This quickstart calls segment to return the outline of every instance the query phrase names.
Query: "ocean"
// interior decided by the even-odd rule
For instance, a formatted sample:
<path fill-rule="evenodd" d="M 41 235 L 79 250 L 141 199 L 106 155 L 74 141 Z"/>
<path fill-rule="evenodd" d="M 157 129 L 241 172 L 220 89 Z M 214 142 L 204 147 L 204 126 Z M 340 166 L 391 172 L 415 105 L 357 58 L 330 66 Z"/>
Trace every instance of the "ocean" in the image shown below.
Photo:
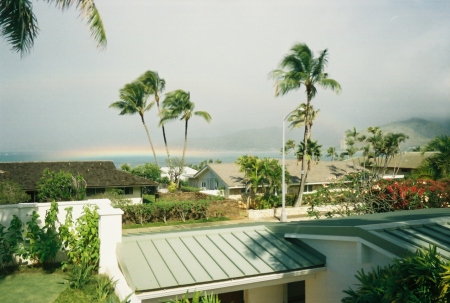
<path fill-rule="evenodd" d="M 31 162 L 46 161 L 50 162 L 55 161 L 97 161 L 104 160 L 113 161 L 116 167 L 120 167 L 124 163 L 130 164 L 132 167 L 154 161 L 153 155 L 149 153 L 148 155 L 130 153 L 130 154 L 123 153 L 115 154 L 107 153 L 103 154 L 87 155 L 81 152 L 79 154 L 72 152 L 0 152 L 0 162 Z M 186 163 L 193 164 L 198 164 L 202 161 L 212 159 L 213 161 L 220 160 L 224 163 L 233 163 L 239 156 L 246 155 L 253 155 L 261 158 L 266 157 L 281 159 L 281 153 L 273 150 L 271 151 L 213 151 L 209 152 L 205 151 L 199 152 L 186 153 Z M 166 166 L 167 157 L 164 155 L 157 155 L 158 162 L 160 166 Z M 181 159 L 181 156 L 177 155 L 175 156 Z"/>

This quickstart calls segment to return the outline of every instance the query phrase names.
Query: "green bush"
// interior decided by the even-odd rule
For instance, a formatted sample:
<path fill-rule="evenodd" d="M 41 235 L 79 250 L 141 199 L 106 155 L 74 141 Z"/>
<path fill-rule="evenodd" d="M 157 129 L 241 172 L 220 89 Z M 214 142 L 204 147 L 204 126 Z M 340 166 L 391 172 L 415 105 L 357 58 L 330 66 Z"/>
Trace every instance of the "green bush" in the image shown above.
<path fill-rule="evenodd" d="M 16 204 L 29 201 L 31 197 L 27 194 L 19 184 L 11 181 L 4 181 L 0 182 L 0 205 L 7 204 Z"/>
<path fill-rule="evenodd" d="M 181 186 L 181 191 L 184 192 L 198 192 L 202 189 L 196 187 L 186 186 Z"/>
<path fill-rule="evenodd" d="M 38 182 L 37 188 L 38 196 L 38 200 L 42 202 L 61 201 L 65 201 L 84 200 L 86 192 L 86 182 L 81 175 L 74 176 L 69 172 L 60 171 L 59 173 L 45 169 L 42 177 Z"/>
<path fill-rule="evenodd" d="M 41 228 L 38 224 L 39 215 L 34 211 L 29 222 L 25 225 L 27 226 L 25 236 L 28 243 L 26 251 L 23 256 L 31 259 L 44 266 L 49 263 L 53 263 L 57 253 L 61 250 L 62 242 L 56 227 L 58 210 L 58 204 L 53 201 L 50 208 L 47 212 L 45 218 L 45 225 Z"/>
<path fill-rule="evenodd" d="M 122 217 L 124 222 L 137 224 L 141 224 L 156 222 L 178 221 L 195 220 L 203 218 L 209 218 L 207 213 L 210 200 L 184 201 L 170 201 L 162 200 L 155 203 L 148 204 L 126 205 L 120 207 L 124 212 Z"/>
<path fill-rule="evenodd" d="M 362 270 L 355 276 L 360 283 L 356 290 L 350 289 L 343 291 L 349 296 L 340 300 L 344 303 L 361 302 L 415 302 L 420 303 L 447 302 L 450 298 L 450 279 L 446 278 L 450 272 L 450 264 L 441 257 L 437 252 L 435 246 L 424 249 L 417 250 L 415 254 L 401 259 L 394 259 L 394 263 L 383 268 L 378 267 L 367 274 Z"/>

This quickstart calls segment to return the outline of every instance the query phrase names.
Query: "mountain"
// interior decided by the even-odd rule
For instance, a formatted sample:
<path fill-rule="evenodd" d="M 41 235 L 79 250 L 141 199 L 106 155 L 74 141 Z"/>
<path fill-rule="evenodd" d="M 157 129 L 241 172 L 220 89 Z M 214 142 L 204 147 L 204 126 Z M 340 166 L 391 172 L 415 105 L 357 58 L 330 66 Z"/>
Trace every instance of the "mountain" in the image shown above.
<path fill-rule="evenodd" d="M 269 150 L 278 151 L 282 146 L 282 128 L 276 126 L 258 129 L 247 129 L 238 131 L 225 135 L 211 137 L 191 138 L 188 139 L 188 145 L 190 149 L 202 150 L 247 151 L 265 151 Z M 450 135 L 450 128 L 438 123 L 418 118 L 412 118 L 407 120 L 390 123 L 379 127 L 386 133 L 403 133 L 410 137 L 402 144 L 402 148 L 406 149 L 427 144 L 430 140 L 439 135 Z M 316 128 L 314 133 L 320 144 L 322 144 L 324 150 L 330 146 L 337 146 L 343 135 L 337 135 L 331 130 L 323 130 Z M 286 140 L 293 139 L 297 142 L 299 138 L 302 138 L 302 130 L 298 130 L 295 134 L 286 129 Z M 357 131 L 363 132 L 364 128 Z"/>
<path fill-rule="evenodd" d="M 411 119 L 403 121 L 394 122 L 380 127 L 384 133 L 402 133 L 410 137 L 401 145 L 405 149 L 420 146 L 424 146 L 431 140 L 435 137 L 441 135 L 450 135 L 450 127 L 446 127 L 441 124 L 423 119 L 417 118 L 411 118 Z"/>

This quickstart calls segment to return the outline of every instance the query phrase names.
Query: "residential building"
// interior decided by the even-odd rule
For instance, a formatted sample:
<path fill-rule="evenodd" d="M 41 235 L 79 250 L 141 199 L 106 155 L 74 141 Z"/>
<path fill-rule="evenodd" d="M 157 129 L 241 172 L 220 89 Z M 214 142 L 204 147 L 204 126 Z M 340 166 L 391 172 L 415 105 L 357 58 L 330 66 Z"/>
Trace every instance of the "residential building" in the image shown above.
<path fill-rule="evenodd" d="M 223 189 L 225 198 L 240 198 L 242 194 L 246 192 L 245 176 L 243 172 L 239 172 L 239 165 L 232 163 L 210 163 L 189 179 L 189 185 L 207 190 Z M 321 161 L 317 163 L 313 162 L 307 176 L 305 187 L 305 193 L 309 193 L 314 192 L 322 186 L 335 182 L 344 176 L 350 173 L 360 172 L 363 168 L 352 163 L 340 161 Z M 288 184 L 288 192 L 297 193 L 300 185 L 301 168 L 301 164 L 294 160 L 290 159 L 285 161 L 287 169 L 291 177 Z"/>
<path fill-rule="evenodd" d="M 135 203 L 142 203 L 142 187 L 157 187 L 158 183 L 117 169 L 112 161 L 62 161 L 60 162 L 4 162 L 0 163 L 0 170 L 5 173 L 0 174 L 0 180 L 10 180 L 20 184 L 25 191 L 31 196 L 31 201 L 37 201 L 37 186 L 39 181 L 42 177 L 45 169 L 58 172 L 60 171 L 69 172 L 75 176 L 81 174 L 86 182 L 86 197 L 89 198 L 115 189 L 119 189 L 123 191 L 124 197 L 131 200 Z"/>

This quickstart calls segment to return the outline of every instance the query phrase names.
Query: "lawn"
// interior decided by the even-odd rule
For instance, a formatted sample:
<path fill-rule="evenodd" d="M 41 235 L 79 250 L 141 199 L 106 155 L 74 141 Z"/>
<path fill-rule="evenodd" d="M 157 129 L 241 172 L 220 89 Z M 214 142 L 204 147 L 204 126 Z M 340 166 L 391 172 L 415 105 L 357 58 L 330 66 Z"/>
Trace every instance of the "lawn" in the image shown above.
<path fill-rule="evenodd" d="M 19 302 L 28 303 L 47 303 L 54 302 L 60 294 L 62 292 L 69 286 L 64 281 L 65 274 L 62 273 L 61 270 L 45 271 L 41 269 L 26 269 L 7 275 L 0 275 L 0 283 L 1 303 L 15 303 Z"/>

